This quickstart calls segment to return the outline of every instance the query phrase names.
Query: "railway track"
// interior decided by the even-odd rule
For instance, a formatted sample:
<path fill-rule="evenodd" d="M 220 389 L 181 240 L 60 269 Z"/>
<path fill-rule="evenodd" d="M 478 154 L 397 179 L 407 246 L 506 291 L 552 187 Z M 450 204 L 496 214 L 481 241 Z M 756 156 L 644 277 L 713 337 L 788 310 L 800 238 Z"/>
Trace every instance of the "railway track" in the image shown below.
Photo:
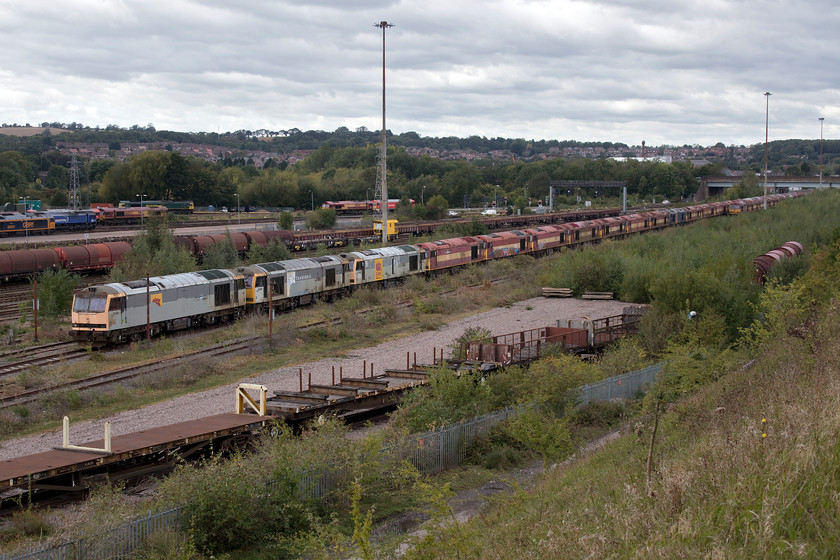
<path fill-rule="evenodd" d="M 0 323 L 15 321 L 19 320 L 22 315 L 29 315 L 32 311 L 32 303 L 34 295 L 33 291 L 33 287 L 29 282 L 14 284 L 7 284 L 0 286 Z M 92 274 L 84 277 L 83 284 L 74 291 L 78 292 L 83 290 L 88 286 L 98 284 L 104 282 L 107 276 L 99 274 Z"/>
<path fill-rule="evenodd" d="M 245 350 L 256 340 L 263 337 L 249 336 L 221 343 L 161 360 L 128 366 L 97 374 L 78 380 L 74 380 L 47 387 L 23 391 L 10 395 L 0 395 L 0 410 L 16 406 L 29 404 L 35 402 L 47 394 L 58 391 L 77 390 L 85 390 L 126 381 L 145 375 L 165 370 L 182 364 L 193 358 L 219 358 Z M 80 349 L 81 352 L 86 353 L 86 349 Z"/>
<path fill-rule="evenodd" d="M 48 366 L 87 355 L 87 350 L 81 347 L 74 341 L 65 341 L 46 344 L 29 348 L 6 351 L 0 354 L 0 381 L 6 380 L 30 368 Z M 22 354 L 26 354 L 25 358 L 19 359 Z"/>
<path fill-rule="evenodd" d="M 250 344 L 265 338 L 262 336 L 249 336 L 221 343 L 154 362 L 132 365 L 89 376 L 84 379 L 69 381 L 35 389 L 20 391 L 5 395 L 0 385 L 0 410 L 35 402 L 47 394 L 60 391 L 83 390 L 110 385 L 168 369 L 186 362 L 193 358 L 219 358 L 249 349 Z M 31 367 L 46 366 L 71 359 L 76 359 L 88 355 L 87 349 L 79 346 L 77 342 L 64 342 L 44 345 L 25 350 L 30 354 L 26 359 L 2 363 L 8 358 L 17 358 L 22 351 L 8 351 L 0 353 L 0 382 L 10 379 Z M 308 323 L 300 326 L 298 330 L 302 332 L 343 323 L 340 317 Z M 438 295 L 445 296 L 467 289 L 474 289 L 486 286 L 483 282 L 444 291 Z M 415 303 L 412 299 L 394 303 L 399 308 L 412 307 Z M 513 277 L 505 276 L 488 282 L 492 285 L 499 285 L 508 281 Z M 357 314 L 371 313 L 376 308 L 360 309 Z"/>

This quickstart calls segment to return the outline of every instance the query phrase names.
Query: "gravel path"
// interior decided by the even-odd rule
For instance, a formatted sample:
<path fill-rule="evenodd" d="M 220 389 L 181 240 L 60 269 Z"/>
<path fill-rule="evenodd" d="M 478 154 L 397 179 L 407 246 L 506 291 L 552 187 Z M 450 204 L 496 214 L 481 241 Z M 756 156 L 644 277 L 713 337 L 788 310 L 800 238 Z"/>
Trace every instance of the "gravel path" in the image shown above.
<path fill-rule="evenodd" d="M 274 369 L 240 381 L 263 384 L 271 390 L 298 390 L 300 367 L 305 375 L 311 371 L 313 383 L 331 383 L 331 367 L 342 368 L 345 376 L 360 377 L 365 363 L 374 365 L 375 373 L 382 373 L 385 368 L 405 368 L 407 352 L 416 353 L 418 363 L 432 363 L 434 348 L 439 354 L 441 347 L 447 347 L 470 327 L 483 327 L 497 335 L 553 325 L 557 322 L 583 318 L 595 319 L 620 314 L 627 303 L 609 300 L 587 300 L 539 297 L 517 303 L 508 308 L 500 308 L 451 322 L 435 330 L 351 351 L 340 358 L 328 357 L 321 360 Z M 110 419 L 112 437 L 225 412 L 233 412 L 235 384 L 226 386 L 177 398 L 98 420 L 71 424 L 71 443 L 82 445 L 86 442 L 101 439 L 105 421 Z M 0 461 L 45 451 L 61 445 L 62 436 L 60 430 L 8 441 L 0 443 Z"/>

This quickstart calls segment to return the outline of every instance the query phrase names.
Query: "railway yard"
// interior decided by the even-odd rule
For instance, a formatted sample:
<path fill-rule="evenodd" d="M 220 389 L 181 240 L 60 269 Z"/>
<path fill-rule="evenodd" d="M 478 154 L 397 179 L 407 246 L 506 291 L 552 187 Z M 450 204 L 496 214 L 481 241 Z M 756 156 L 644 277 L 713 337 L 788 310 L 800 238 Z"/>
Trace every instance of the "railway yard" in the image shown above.
<path fill-rule="evenodd" d="M 482 304 L 448 313 L 447 292 L 437 292 L 437 322 L 424 324 L 422 315 L 403 315 L 401 328 L 393 328 L 401 309 L 423 304 L 414 295 L 404 302 L 386 298 L 365 309 L 353 309 L 354 316 L 371 313 L 378 344 L 366 346 L 360 342 L 318 345 L 319 340 L 328 341 L 338 320 L 330 305 L 317 305 L 300 312 L 279 315 L 273 320 L 278 336 L 270 338 L 261 333 L 267 318 L 256 315 L 240 323 L 236 331 L 222 326 L 139 344 L 140 336 L 132 337 L 133 344 L 100 352 L 88 346 L 59 343 L 0 354 L 0 408 L 20 414 L 26 407 L 39 407 L 40 399 L 69 394 L 78 402 L 82 393 L 97 393 L 103 401 L 116 391 L 142 389 L 149 378 L 166 378 L 178 370 L 200 380 L 205 370 L 214 381 L 175 391 L 182 396 L 158 395 L 146 406 L 121 404 L 122 412 L 98 414 L 95 420 L 75 419 L 71 439 L 100 458 L 68 459 L 68 432 L 51 431 L 0 442 L 0 484 L 20 489 L 33 484 L 27 474 L 38 473 L 38 482 L 54 488 L 84 486 L 86 469 L 135 458 L 140 455 L 197 453 L 202 447 L 244 437 L 264 419 L 234 415 L 249 402 L 262 413 L 299 423 L 330 412 L 350 419 L 395 404 L 401 391 L 423 382 L 425 365 L 441 363 L 454 342 L 468 328 L 487 329 L 493 336 L 506 335 L 497 343 L 477 347 L 472 367 L 497 366 L 538 354 L 540 345 L 559 341 L 577 351 L 591 351 L 627 334 L 639 315 L 623 303 L 604 299 L 531 298 L 516 285 L 494 290 L 508 279 L 498 275 L 469 286 L 455 285 L 451 292 L 474 291 L 473 300 Z M 559 242 L 591 243 L 605 236 L 625 234 L 723 214 L 724 206 L 708 206 L 684 211 L 571 224 L 568 239 L 560 233 Z M 485 236 L 488 247 L 502 246 L 508 235 L 515 243 L 515 250 L 493 256 L 503 258 L 532 247 L 520 231 Z M 441 247 L 475 237 L 435 242 L 424 256 L 433 259 L 450 254 Z M 47 372 L 84 360 L 90 363 L 71 374 L 51 376 Z M 21 382 L 35 367 L 49 381 Z M 475 246 L 469 256 L 452 264 L 467 264 L 484 257 Z M 436 265 L 411 269 L 435 271 L 452 265 L 436 260 Z M 109 355 L 139 355 L 139 359 L 111 362 Z M 241 383 L 262 393 L 255 399 L 242 393 Z M 469 309 L 487 309 L 493 300 L 498 307 L 469 317 Z M 556 230 L 538 229 L 539 249 L 547 251 L 540 237 Z M 494 291 L 508 294 L 504 301 L 488 297 Z M 218 421 L 225 427 L 207 432 L 205 427 Z M 111 453 L 111 436 L 123 451 Z M 131 440 L 152 439 L 154 444 L 131 444 Z M 59 481 L 53 477 L 69 473 L 72 479 Z M 534 339 L 535 347 L 519 344 L 526 339 Z M 309 338 L 307 331 L 315 331 L 323 337 Z M 40 420 L 54 426 L 59 418 Z M 317 350 L 306 352 L 308 339 Z M 214 279 L 225 271 L 208 271 Z M 139 472 L 154 472 L 144 465 Z M 18 343 L 10 334 L 9 345 Z"/>

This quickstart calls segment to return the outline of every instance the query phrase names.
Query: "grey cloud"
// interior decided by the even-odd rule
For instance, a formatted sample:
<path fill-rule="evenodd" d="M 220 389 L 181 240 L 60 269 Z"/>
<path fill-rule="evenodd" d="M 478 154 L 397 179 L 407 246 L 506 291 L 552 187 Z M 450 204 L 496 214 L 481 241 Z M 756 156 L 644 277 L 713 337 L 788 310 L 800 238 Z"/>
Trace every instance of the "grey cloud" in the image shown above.
<path fill-rule="evenodd" d="M 193 1 L 13 2 L 0 0 L 0 46 L 5 54 L 0 73 L 3 122 L 77 121 L 92 125 L 154 123 L 159 129 L 190 130 L 289 128 L 379 127 L 381 104 L 381 31 L 372 25 L 383 19 L 397 24 L 386 32 L 389 129 L 436 136 L 467 135 L 592 139 L 637 143 L 644 136 L 649 143 L 752 143 L 763 140 L 764 91 L 771 90 L 771 137 L 814 136 L 816 114 L 824 115 L 826 137 L 840 130 L 837 77 L 840 13 L 831 0 L 808 2 L 714 0 L 698 1 L 519 1 L 407 2 L 321 0 L 304 3 L 284 1 Z"/>

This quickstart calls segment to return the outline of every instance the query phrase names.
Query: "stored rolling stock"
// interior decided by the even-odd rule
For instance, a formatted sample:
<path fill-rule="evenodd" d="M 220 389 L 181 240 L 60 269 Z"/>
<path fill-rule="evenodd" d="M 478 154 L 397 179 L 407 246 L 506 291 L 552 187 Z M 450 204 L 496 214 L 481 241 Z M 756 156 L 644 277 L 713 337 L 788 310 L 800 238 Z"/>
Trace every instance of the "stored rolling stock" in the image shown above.
<path fill-rule="evenodd" d="M 165 214 L 168 210 L 164 207 L 147 207 L 112 208 L 99 208 L 98 222 L 104 225 L 139 224 L 143 219 L 153 215 Z"/>
<path fill-rule="evenodd" d="M 231 239 L 244 255 L 242 239 L 246 240 L 248 249 L 255 245 L 264 246 L 278 239 L 292 251 L 313 250 L 323 245 L 329 248 L 342 248 L 366 242 L 378 242 L 381 238 L 381 227 L 375 223 L 373 228 L 323 231 L 319 232 L 302 231 L 292 232 L 284 230 L 268 231 L 248 231 L 237 233 L 231 233 Z M 523 229 L 543 226 L 555 221 L 561 222 L 608 216 L 617 212 L 616 210 L 590 209 L 586 210 L 539 215 L 503 216 L 482 217 L 478 220 L 492 229 L 507 228 L 516 228 Z M 418 222 L 401 224 L 389 219 L 388 231 L 390 240 L 403 236 L 418 236 L 433 233 L 436 228 L 448 222 Z M 224 234 L 212 236 L 175 236 L 175 243 L 184 248 L 200 260 L 210 247 L 226 237 Z M 122 209 L 99 205 L 92 211 L 97 213 L 99 223 L 110 226 L 127 225 L 140 222 L 135 210 L 135 214 L 127 213 Z M 27 277 L 47 269 L 30 270 L 27 266 L 13 266 L 12 269 L 20 271 L 10 276 L 1 277 L 6 280 L 15 276 Z M 16 258 L 13 253 L 9 255 L 13 262 Z M 151 208 L 146 211 L 159 211 Z"/>
<path fill-rule="evenodd" d="M 118 208 L 162 207 L 167 209 L 168 212 L 180 214 L 192 214 L 194 211 L 194 205 L 193 201 L 170 201 L 148 200 L 141 201 L 119 201 Z"/>
<path fill-rule="evenodd" d="M 130 243 L 119 241 L 76 246 L 36 249 L 24 249 L 5 251 L 0 251 L 0 280 L 5 281 L 18 278 L 23 278 L 49 270 L 65 269 L 77 272 L 86 271 L 106 270 L 111 268 L 128 253 L 131 247 Z"/>
<path fill-rule="evenodd" d="M 334 209 L 338 215 L 359 215 L 379 211 L 381 208 L 381 201 L 377 200 L 369 201 L 326 201 L 320 206 L 325 209 Z M 387 205 L 389 211 L 395 211 L 400 201 L 399 199 L 389 199 Z M 409 203 L 413 208 L 415 205 L 415 201 L 409 198 Z"/>
<path fill-rule="evenodd" d="M 90 230 L 96 227 L 98 210 L 80 210 L 56 209 L 54 210 L 47 210 L 39 213 L 42 215 L 53 218 L 55 225 L 55 230 L 65 231 L 84 230 Z"/>
<path fill-rule="evenodd" d="M 55 228 L 55 221 L 52 217 L 35 213 L 27 213 L 26 215 L 15 212 L 0 212 L 0 236 L 17 235 L 33 235 L 50 234 L 54 232 Z"/>
<path fill-rule="evenodd" d="M 155 334 L 235 318 L 249 310 L 273 308 L 283 310 L 345 294 L 362 285 L 385 284 L 417 274 L 433 273 L 444 269 L 523 254 L 540 254 L 634 233 L 689 223 L 725 213 L 728 206 L 715 203 L 672 210 L 662 210 L 607 219 L 545 226 L 529 229 L 455 238 L 417 244 L 349 252 L 334 256 L 295 259 L 251 265 L 227 271 L 209 271 L 151 278 L 120 284 L 93 286 L 74 298 L 72 317 L 73 336 L 76 340 L 115 344 L 135 339 L 145 332 Z M 763 201 L 749 199 L 739 207 L 741 211 L 760 209 Z M 767 198 L 768 205 L 773 205 L 786 195 L 776 195 Z M 221 296 L 216 290 L 218 285 L 228 286 Z"/>

